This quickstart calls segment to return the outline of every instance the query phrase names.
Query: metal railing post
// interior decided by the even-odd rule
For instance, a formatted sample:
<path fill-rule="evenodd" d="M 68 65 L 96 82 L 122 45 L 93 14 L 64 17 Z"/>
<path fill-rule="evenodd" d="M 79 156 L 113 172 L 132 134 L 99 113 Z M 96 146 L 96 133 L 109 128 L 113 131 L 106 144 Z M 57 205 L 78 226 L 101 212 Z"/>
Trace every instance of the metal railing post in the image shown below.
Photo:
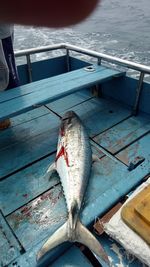
<path fill-rule="evenodd" d="M 66 59 L 67 69 L 68 73 L 71 69 L 70 62 L 70 58 L 69 49 L 66 49 Z"/>
<path fill-rule="evenodd" d="M 30 54 L 28 54 L 26 55 L 27 65 L 28 77 L 30 84 L 32 81 L 32 70 L 31 63 Z"/>
<path fill-rule="evenodd" d="M 96 97 L 102 97 L 102 92 L 101 85 L 96 84 L 92 90 L 92 95 Z M 101 59 L 99 56 L 97 59 L 97 65 L 100 66 L 101 64 Z"/>
<path fill-rule="evenodd" d="M 97 61 L 97 65 L 99 65 L 100 67 L 102 59 L 99 57 L 98 57 Z"/>
<path fill-rule="evenodd" d="M 142 89 L 144 77 L 144 72 L 141 72 L 140 75 L 137 87 L 136 92 L 135 102 L 133 107 L 132 114 L 136 116 L 138 112 L 139 103 Z"/>

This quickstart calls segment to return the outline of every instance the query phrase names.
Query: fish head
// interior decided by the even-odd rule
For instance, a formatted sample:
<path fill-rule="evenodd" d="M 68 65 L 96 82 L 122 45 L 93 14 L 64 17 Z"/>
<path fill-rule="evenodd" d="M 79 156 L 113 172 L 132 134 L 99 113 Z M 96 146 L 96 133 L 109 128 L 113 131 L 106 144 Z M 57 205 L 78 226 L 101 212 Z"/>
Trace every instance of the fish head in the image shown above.
<path fill-rule="evenodd" d="M 63 115 L 62 119 L 61 124 L 60 130 L 61 128 L 61 134 L 62 132 L 61 136 L 64 136 L 67 131 L 73 127 L 78 123 L 79 123 L 80 120 L 76 113 L 73 111 L 68 111 Z"/>
<path fill-rule="evenodd" d="M 77 116 L 75 112 L 73 111 L 68 111 L 63 115 L 62 120 L 63 121 L 69 119 L 70 119 Z"/>

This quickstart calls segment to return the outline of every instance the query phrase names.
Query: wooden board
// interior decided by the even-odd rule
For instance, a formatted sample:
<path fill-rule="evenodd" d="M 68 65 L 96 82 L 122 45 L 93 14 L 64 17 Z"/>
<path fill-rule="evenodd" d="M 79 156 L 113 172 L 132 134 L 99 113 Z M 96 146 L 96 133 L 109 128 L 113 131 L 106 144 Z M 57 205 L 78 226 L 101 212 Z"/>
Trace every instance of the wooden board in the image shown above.
<path fill-rule="evenodd" d="M 139 158 L 137 157 L 142 157 L 145 159 L 143 163 L 141 163 L 141 167 L 143 171 L 147 170 L 147 175 L 150 171 L 150 151 L 149 147 L 150 141 L 150 134 L 148 131 L 148 133 L 137 141 L 133 143 L 133 144 L 129 146 L 125 149 L 116 155 L 117 158 L 123 162 L 128 166 L 137 159 Z"/>
<path fill-rule="evenodd" d="M 36 256 L 37 252 L 49 235 L 63 223 L 67 217 L 66 205 L 61 186 L 59 183 L 59 178 L 56 174 L 50 179 L 44 176 L 45 171 L 54 158 L 58 134 L 58 127 L 60 123 L 58 116 L 51 113 L 45 114 L 45 110 L 42 110 L 38 117 L 34 109 L 34 114 L 30 113 L 29 117 L 25 114 L 21 115 L 22 117 L 12 128 L 5 131 L 5 135 L 0 135 L 1 153 L 0 161 L 2 162 L 0 169 L 1 174 L 0 189 L 0 206 L 5 216 L 6 221 L 10 226 L 14 234 L 25 249 L 25 253 L 13 261 L 9 266 L 22 266 L 20 267 L 36 266 Z M 137 185 L 149 171 L 149 164 L 146 160 L 134 170 L 129 172 L 127 166 L 108 157 L 103 154 L 98 145 L 92 149 L 98 156 L 100 160 L 93 163 L 92 173 L 87 190 L 83 205 L 83 209 L 80 216 L 83 223 L 89 227 L 97 217 L 102 215 L 124 195 Z M 77 112 L 87 127 L 91 137 L 98 135 L 104 131 L 108 131 L 112 126 L 116 127 L 130 116 L 130 110 L 114 101 L 111 100 L 79 97 L 78 103 L 78 95 L 73 102 L 73 95 L 62 101 L 55 102 L 55 106 L 54 110 L 60 117 L 66 109 L 72 109 Z M 147 140 L 146 135 L 139 140 L 139 147 L 137 151 L 141 151 L 146 158 L 149 159 L 149 151 L 148 147 L 149 137 Z M 50 253 L 50 258 L 58 258 L 69 243 L 56 249 Z M 135 123 L 138 126 L 134 128 L 134 121 L 130 123 L 129 132 L 132 127 L 136 131 L 141 128 L 142 118 L 138 121 L 138 116 Z M 135 153 L 135 144 L 132 144 L 129 154 L 129 161 Z M 121 128 L 116 128 L 118 132 L 117 136 L 122 138 Z M 121 156 L 124 151 L 117 154 L 119 161 Z M 65 261 L 60 258 L 60 264 Z M 146 118 L 142 121 L 147 123 Z M 12 171 L 14 175 L 9 175 Z"/>
<path fill-rule="evenodd" d="M 58 185 L 33 200 L 26 205 L 17 210 L 8 216 L 7 215 L 7 219 L 13 230 L 18 238 L 22 244 L 26 249 L 30 247 L 38 242 L 42 239 L 48 236 L 66 220 L 67 213 L 66 209 L 66 205 L 62 191 L 61 187 L 62 186 Z M 123 187 L 126 182 L 130 186 L 140 179 L 140 177 L 129 172 L 126 167 L 121 164 L 115 162 L 104 156 L 100 161 L 93 164 L 92 174 L 89 183 L 84 202 L 84 208 L 81 214 L 81 218 L 83 222 L 88 226 L 94 219 L 96 217 L 110 206 L 110 204 L 115 202 L 126 190 L 127 189 Z M 117 190 L 118 186 L 122 188 L 122 190 Z"/>
<path fill-rule="evenodd" d="M 24 167 L 41 158 L 55 151 L 56 149 L 58 134 L 58 128 L 60 124 L 60 120 L 56 115 L 49 112 L 49 114 L 44 115 L 32 120 L 27 121 L 27 117 L 25 117 L 25 123 L 22 123 L 15 127 L 10 128 L 5 131 L 0 133 L 0 156 L 1 160 L 0 175 L 0 179 L 9 174 Z M 81 118 L 85 124 L 91 137 L 111 127 L 112 125 L 121 121 L 125 118 L 129 116 L 130 110 L 123 107 L 116 102 L 108 101 L 104 99 L 100 99 L 92 98 L 72 108 Z M 64 112 L 58 114 L 61 116 Z M 110 108 L 113 113 L 110 113 Z"/>
<path fill-rule="evenodd" d="M 125 120 L 124 120 L 117 125 L 98 135 L 94 138 L 95 142 L 96 142 L 109 151 L 114 154 L 138 139 L 149 131 L 150 131 L 150 116 L 146 116 L 143 114 L 140 115 L 135 117 L 135 116 L 130 117 Z"/>
<path fill-rule="evenodd" d="M 93 137 L 110 128 L 114 125 L 117 124 L 126 118 L 130 115 L 130 109 L 124 107 L 117 102 L 115 101 L 103 99 L 93 98 L 86 101 L 81 104 L 77 105 L 74 107 L 72 107 L 73 112 L 74 111 L 80 116 L 86 127 L 90 136 Z M 57 113 L 61 116 L 65 113 L 63 112 Z"/>
<path fill-rule="evenodd" d="M 79 92 L 68 95 L 55 101 L 51 102 L 51 103 L 46 105 L 48 108 L 57 113 L 63 113 L 68 109 L 73 109 L 71 108 L 82 103 L 89 100 L 91 98 L 93 98 L 93 96 L 90 90 L 86 89 Z"/>
<path fill-rule="evenodd" d="M 49 166 L 53 163 L 55 159 L 56 153 L 51 154 L 53 155 L 47 157 L 44 159 L 40 160 L 34 164 L 8 177 L 0 182 L 0 208 L 5 216 L 14 211 L 20 207 L 26 204 L 30 201 L 49 189 L 56 185 L 60 182 L 59 176 L 55 172 L 49 177 L 46 172 Z M 92 150 L 94 154 L 95 155 L 99 158 L 101 158 L 105 155 L 92 144 Z"/>
<path fill-rule="evenodd" d="M 20 255 L 20 252 L 22 249 L 20 245 L 14 235 L 6 221 L 1 212 L 0 210 L 0 266 L 6 266 L 9 262 L 13 260 Z"/>
<path fill-rule="evenodd" d="M 83 67 L 83 69 L 73 71 L 69 73 L 62 74 L 54 77 L 45 79 L 25 85 L 19 87 L 11 90 L 7 92 L 2 92 L 0 99 L 0 120 L 1 120 L 15 116 L 34 108 L 34 105 L 38 104 L 42 104 L 50 102 L 60 98 L 64 96 L 80 90 L 86 87 L 89 87 L 95 84 L 109 79 L 121 73 L 117 71 L 94 65 L 94 71 L 86 71 Z"/>
<path fill-rule="evenodd" d="M 21 124 L 16 127 L 11 128 L 6 130 L 1 134 L 0 139 L 0 160 L 1 164 L 0 169 L 0 179 L 9 174 L 27 165 L 32 163 L 34 161 L 55 151 L 58 137 L 58 126 L 60 122 L 59 118 L 55 115 L 51 113 L 40 117 L 31 121 L 26 122 Z"/>
<path fill-rule="evenodd" d="M 123 207 L 121 211 L 121 216 L 122 218 L 129 227 L 134 231 L 147 242 L 148 245 L 150 245 L 150 185 L 148 186 L 147 186 L 132 199 L 126 203 Z"/>
<path fill-rule="evenodd" d="M 74 246 L 70 249 L 61 257 L 52 264 L 50 265 L 53 267 L 69 267 L 67 266 L 71 267 L 75 267 L 73 266 L 80 267 L 91 267 L 93 266 L 89 261 L 84 255 L 77 247 Z"/>

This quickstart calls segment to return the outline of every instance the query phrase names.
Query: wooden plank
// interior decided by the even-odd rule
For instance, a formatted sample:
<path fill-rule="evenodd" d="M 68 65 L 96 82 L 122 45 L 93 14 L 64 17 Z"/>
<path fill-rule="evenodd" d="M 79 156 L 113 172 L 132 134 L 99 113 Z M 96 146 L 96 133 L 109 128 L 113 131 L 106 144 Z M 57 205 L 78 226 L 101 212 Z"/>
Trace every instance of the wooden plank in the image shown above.
<path fill-rule="evenodd" d="M 34 82 L 27 84 L 23 85 L 25 86 L 20 86 L 16 88 L 2 92 L 0 98 L 0 104 L 1 104 L 7 101 L 18 98 L 18 97 L 27 95 L 33 92 L 40 91 L 41 91 L 41 88 L 45 89 L 49 84 L 50 82 L 51 86 L 55 86 L 59 84 L 57 83 L 60 83 L 60 77 L 62 80 L 62 87 L 64 82 L 65 83 L 66 83 L 74 79 L 81 78 L 84 76 L 85 76 L 89 73 L 83 70 L 85 69 L 80 69 L 78 70 L 77 70 L 65 73 L 48 78 L 39 80 L 39 81 Z M 99 68 L 99 72 L 100 72 L 106 69 L 105 68 L 101 66 Z"/>
<path fill-rule="evenodd" d="M 116 155 L 117 158 L 123 162 L 128 166 L 129 166 L 131 162 L 135 162 L 134 161 L 137 157 L 141 157 L 145 158 L 144 162 L 141 165 L 141 166 L 144 170 L 144 167 L 148 172 L 149 174 L 150 170 L 150 163 L 149 165 L 150 159 L 150 151 L 149 147 L 150 141 L 150 132 L 143 137 L 125 149 Z M 139 170 L 139 167 L 138 168 Z"/>
<path fill-rule="evenodd" d="M 9 226 L 5 220 L 0 210 L 0 266 L 6 266 L 9 262 L 13 260 L 18 256 L 20 255 L 21 248 L 20 245 L 13 234 Z"/>
<path fill-rule="evenodd" d="M 58 126 L 60 122 L 57 116 L 51 113 L 46 115 L 45 115 L 34 120 L 19 125 L 10 129 L 5 130 L 0 137 L 0 149 L 1 147 L 0 154 L 0 178 L 9 174 L 21 168 L 34 161 L 55 151 L 57 142 L 58 134 Z"/>
<path fill-rule="evenodd" d="M 67 217 L 67 213 L 65 200 L 63 196 L 63 192 L 61 186 L 59 185 L 49 190 L 26 205 L 6 217 L 10 225 L 23 246 L 26 250 L 30 249 L 45 238 L 50 235 L 59 227 L 64 223 Z"/>
<path fill-rule="evenodd" d="M 104 69 L 102 70 L 100 66 L 95 66 L 95 71 L 91 72 L 88 72 L 84 69 L 73 71 L 75 74 L 82 73 L 81 77 L 77 75 L 77 77 L 73 76 L 70 80 L 70 73 L 66 73 L 69 75 L 65 77 L 65 81 L 63 78 L 65 74 L 61 74 L 61 80 L 57 75 L 55 78 L 57 82 L 54 86 L 50 83 L 52 78 L 45 79 L 41 85 L 41 81 L 34 82 L 37 84 L 32 83 L 12 90 L 11 95 L 13 97 L 6 101 L 5 99 L 1 100 L 0 107 L 0 120 L 18 115 L 24 112 L 34 108 L 33 106 L 37 104 L 47 103 L 53 101 L 66 95 L 80 90 L 87 86 L 95 85 L 93 84 L 104 81 L 117 75 L 118 71 L 113 70 L 109 69 Z M 30 92 L 26 93 L 22 93 L 24 86 L 28 88 Z M 14 93 L 13 95 L 14 90 L 19 91 L 20 95 L 14 98 Z M 32 88 L 36 87 L 36 91 Z M 9 105 L 7 104 L 9 100 Z"/>
<path fill-rule="evenodd" d="M 30 121 L 42 116 L 47 114 L 51 112 L 45 107 L 43 106 L 40 107 L 36 108 L 33 110 L 29 111 L 25 113 L 12 118 L 11 119 L 11 127 L 13 127 L 26 122 Z M 0 131 L 0 136 L 5 133 L 5 132 Z"/>
<path fill-rule="evenodd" d="M 58 128 L 60 124 L 58 117 L 51 113 L 46 115 L 45 115 L 12 128 L 8 129 L 2 133 L 0 133 L 0 161 L 1 165 L 0 170 L 0 176 L 1 178 L 19 169 L 36 160 L 53 152 L 56 148 L 57 141 L 58 135 Z M 72 108 L 81 118 L 84 121 L 90 135 L 90 136 L 94 136 L 105 130 L 110 127 L 115 123 L 117 123 L 128 116 L 130 114 L 130 110 L 126 109 L 117 103 L 113 101 L 109 101 L 104 99 L 99 99 L 93 98 L 89 100 Z"/>
<path fill-rule="evenodd" d="M 0 183 L 0 208 L 5 216 L 11 213 L 20 207 L 26 204 L 30 201 L 60 182 L 59 176 L 54 172 L 50 178 L 46 173 L 47 170 L 50 164 L 54 162 L 55 156 L 55 152 L 54 154 L 44 159 L 39 161 L 24 169 L 8 177 L 2 181 Z M 92 150 L 94 154 L 95 155 L 99 158 L 100 158 L 105 155 L 99 150 L 92 145 Z"/>
<path fill-rule="evenodd" d="M 73 246 L 70 248 L 65 244 L 64 243 L 62 247 L 61 245 L 61 252 L 60 249 L 57 249 L 57 257 L 56 257 L 51 253 L 50 252 L 50 256 L 43 262 L 37 265 L 36 256 L 39 250 L 43 244 L 43 242 L 36 246 L 31 250 L 29 250 L 25 253 L 19 257 L 14 261 L 10 264 L 7 266 L 10 267 L 18 266 L 23 267 L 34 267 L 57 266 L 59 267 L 64 266 L 82 266 L 91 267 L 93 266 L 80 250 L 75 246 Z M 56 255 L 56 251 L 55 249 L 55 253 Z"/>
<path fill-rule="evenodd" d="M 26 84 L 23 86 L 6 91 L 1 93 L 0 102 L 1 104 L 7 101 L 18 98 L 18 97 L 27 95 L 33 92 L 40 91 L 42 87 L 43 89 L 48 86 L 50 82 L 51 86 L 57 86 L 58 84 L 58 79 L 60 82 L 60 77 L 62 80 L 64 84 L 64 82 L 66 83 L 71 80 L 74 79 L 80 78 L 87 74 L 87 72 L 83 70 L 85 69 L 80 69 L 78 70 L 77 70 L 65 73 L 48 78 L 44 79 L 35 82 L 29 83 L 31 84 Z M 100 66 L 99 70 L 100 72 L 104 70 L 105 68 Z"/>
<path fill-rule="evenodd" d="M 45 105 L 52 110 L 57 113 L 63 112 L 64 114 L 65 110 L 70 109 L 76 105 L 80 104 L 89 99 L 93 96 L 90 90 L 86 89 L 85 90 L 75 93 L 69 95 L 57 100 L 52 102 L 52 103 Z"/>
<path fill-rule="evenodd" d="M 89 225 L 92 221 L 103 213 L 119 199 L 122 195 L 127 193 L 134 186 L 138 183 L 147 172 L 147 170 L 140 167 L 133 172 L 129 172 L 123 164 L 114 162 L 114 161 L 104 156 L 100 161 L 94 163 L 91 176 L 84 201 L 84 207 L 81 214 L 81 219 L 85 225 Z M 14 212 L 6 217 L 13 230 L 20 241 L 25 248 L 28 249 L 35 245 L 45 238 L 52 234 L 57 228 L 65 222 L 67 215 L 66 205 L 61 186 L 60 184 L 35 199 L 23 207 Z"/>
<path fill-rule="evenodd" d="M 118 123 L 129 116 L 131 111 L 127 108 L 124 107 L 117 102 L 115 101 L 103 99 L 93 98 L 89 100 L 72 108 L 72 110 L 76 112 L 83 121 L 87 129 L 90 136 L 93 137 L 99 134 L 103 131 L 105 131 L 109 128 L 113 126 L 114 124 Z M 62 112 L 58 114 L 62 116 L 64 112 Z"/>
<path fill-rule="evenodd" d="M 57 260 L 52 264 L 50 265 L 53 267 L 72 267 L 70 266 L 75 267 L 91 267 L 93 266 L 80 250 L 76 247 L 74 246 L 66 252 Z"/>
<path fill-rule="evenodd" d="M 150 118 L 149 116 L 145 116 L 142 114 L 140 115 L 135 117 L 131 117 L 122 122 L 121 122 L 117 125 L 98 135 L 94 138 L 95 142 L 96 142 L 109 151 L 114 154 L 118 151 L 122 149 L 126 146 L 133 142 L 141 136 L 147 133 L 150 129 Z"/>
<path fill-rule="evenodd" d="M 42 193 L 55 185 L 59 182 L 59 176 L 54 173 L 49 179 L 49 176 L 45 174 L 47 170 L 49 165 L 54 161 L 54 155 L 55 157 L 54 153 L 53 155 L 46 158 L 19 172 L 7 178 L 0 182 L 0 208 L 5 216 L 22 206 L 24 205 Z"/>

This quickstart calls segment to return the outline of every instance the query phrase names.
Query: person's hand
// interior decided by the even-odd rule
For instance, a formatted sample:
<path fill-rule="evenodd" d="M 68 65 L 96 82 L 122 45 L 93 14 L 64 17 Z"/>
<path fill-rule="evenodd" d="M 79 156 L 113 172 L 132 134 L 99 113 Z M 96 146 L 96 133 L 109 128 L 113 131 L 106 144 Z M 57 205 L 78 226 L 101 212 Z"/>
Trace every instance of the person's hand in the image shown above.
<path fill-rule="evenodd" d="M 28 0 L 24 1 L 18 0 L 8 1 L 10 0 L 1 1 L 0 8 L 0 22 L 12 23 L 28 25 L 46 26 L 51 27 L 62 27 L 72 25 L 81 21 L 87 17 L 95 8 L 99 0 L 41 0 Z"/>

